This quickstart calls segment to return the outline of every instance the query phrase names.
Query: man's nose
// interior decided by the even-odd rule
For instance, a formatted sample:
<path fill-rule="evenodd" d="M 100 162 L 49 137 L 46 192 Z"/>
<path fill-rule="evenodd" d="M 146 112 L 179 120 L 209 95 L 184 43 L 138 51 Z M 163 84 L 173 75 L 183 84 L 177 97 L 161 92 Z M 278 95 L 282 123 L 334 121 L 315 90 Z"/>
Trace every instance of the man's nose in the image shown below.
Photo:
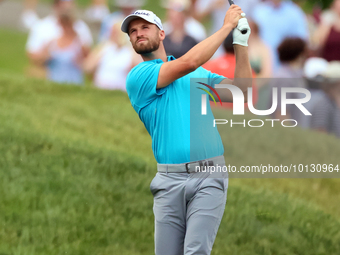
<path fill-rule="evenodd" d="M 144 35 L 143 30 L 141 29 L 137 29 L 136 33 L 137 37 L 140 37 Z"/>

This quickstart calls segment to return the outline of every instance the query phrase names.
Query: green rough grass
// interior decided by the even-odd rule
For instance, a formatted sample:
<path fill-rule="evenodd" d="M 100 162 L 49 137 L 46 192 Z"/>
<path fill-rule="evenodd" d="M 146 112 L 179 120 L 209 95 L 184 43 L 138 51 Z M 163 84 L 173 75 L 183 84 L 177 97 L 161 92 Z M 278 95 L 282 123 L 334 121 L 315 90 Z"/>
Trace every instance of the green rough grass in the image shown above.
<path fill-rule="evenodd" d="M 152 196 L 149 190 L 149 185 L 156 171 L 149 135 L 133 110 L 126 95 L 122 92 L 102 91 L 91 88 L 64 86 L 0 73 L 0 254 L 22 255 L 57 254 L 124 254 L 153 254 L 153 229 Z M 331 179 L 230 179 L 227 206 L 212 254 L 340 254 L 340 230 L 339 180 Z M 225 141 L 228 161 L 236 165 L 267 162 L 293 163 L 298 160 L 309 161 L 323 159 L 332 160 L 339 151 L 338 141 L 325 135 L 293 129 L 289 130 L 268 128 L 253 130 L 232 129 L 222 136 Z M 276 147 L 277 141 L 282 146 Z"/>
<path fill-rule="evenodd" d="M 9 73 L 7 72 L 16 73 L 24 73 L 24 70 L 27 65 L 28 61 L 25 54 L 25 49 L 26 37 L 28 36 L 22 33 L 0 28 L 0 73 Z"/>
<path fill-rule="evenodd" d="M 220 125 L 219 129 L 223 142 L 225 150 L 225 156 L 227 164 L 233 165 L 238 167 L 243 166 L 258 166 L 262 165 L 281 166 L 279 165 L 287 166 L 294 165 L 327 164 L 340 165 L 339 154 L 340 156 L 340 146 L 339 141 L 336 137 L 307 130 L 302 130 L 298 128 L 284 128 L 276 124 L 273 129 L 270 124 L 266 124 L 261 128 L 251 128 L 247 127 L 231 128 L 227 125 Z M 334 179 L 308 179 L 294 178 L 284 179 L 280 178 L 276 179 L 233 179 L 231 183 L 250 186 L 254 188 L 275 190 L 296 196 L 318 204 L 327 212 L 340 219 L 340 209 L 338 196 L 340 193 L 340 172 L 334 172 L 338 178 Z M 216 118 L 231 120 L 241 122 L 245 119 L 259 119 L 255 115 L 246 117 L 232 116 L 231 112 L 216 110 L 215 115 Z M 309 174 L 308 177 L 313 177 L 313 174 Z"/>

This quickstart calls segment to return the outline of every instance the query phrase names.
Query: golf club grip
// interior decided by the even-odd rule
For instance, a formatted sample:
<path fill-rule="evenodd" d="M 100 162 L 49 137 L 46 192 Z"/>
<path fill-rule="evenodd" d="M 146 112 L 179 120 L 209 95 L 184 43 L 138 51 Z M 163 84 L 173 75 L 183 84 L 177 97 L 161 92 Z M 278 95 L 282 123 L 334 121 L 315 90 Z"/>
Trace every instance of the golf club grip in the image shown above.
<path fill-rule="evenodd" d="M 233 5 L 234 3 L 234 1 L 232 0 L 228 0 L 230 5 Z M 241 31 L 242 34 L 246 34 L 247 32 L 247 30 L 245 29 Z"/>

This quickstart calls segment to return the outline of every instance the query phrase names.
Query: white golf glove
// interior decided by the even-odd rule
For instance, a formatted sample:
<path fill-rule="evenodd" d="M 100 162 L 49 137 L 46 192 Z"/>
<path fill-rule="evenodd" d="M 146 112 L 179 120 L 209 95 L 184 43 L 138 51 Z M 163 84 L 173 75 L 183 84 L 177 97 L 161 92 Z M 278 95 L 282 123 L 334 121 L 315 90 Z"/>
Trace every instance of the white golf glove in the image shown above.
<path fill-rule="evenodd" d="M 238 44 L 244 46 L 248 46 L 248 41 L 251 31 L 248 22 L 246 18 L 242 18 L 240 19 L 239 19 L 237 27 L 234 29 L 233 34 L 233 44 Z M 244 34 L 242 34 L 242 33 L 245 29 L 248 32 Z"/>

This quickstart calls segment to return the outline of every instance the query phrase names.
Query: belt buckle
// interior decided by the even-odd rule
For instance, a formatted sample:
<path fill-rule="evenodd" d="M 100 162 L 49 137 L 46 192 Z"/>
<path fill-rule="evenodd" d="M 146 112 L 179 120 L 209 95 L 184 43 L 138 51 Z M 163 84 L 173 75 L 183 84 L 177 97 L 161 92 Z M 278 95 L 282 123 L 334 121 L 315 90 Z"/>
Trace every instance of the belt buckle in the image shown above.
<path fill-rule="evenodd" d="M 188 165 L 191 163 L 186 163 L 185 165 L 186 171 L 189 175 L 190 174 Z"/>
<path fill-rule="evenodd" d="M 215 165 L 214 164 L 214 162 L 212 161 L 211 161 L 202 160 L 197 162 L 199 165 L 200 169 L 202 169 L 202 167 L 206 166 L 206 167 Z M 190 170 L 188 166 L 190 165 L 190 163 L 186 163 L 185 165 L 186 171 L 189 175 L 190 174 L 189 170 Z"/>

